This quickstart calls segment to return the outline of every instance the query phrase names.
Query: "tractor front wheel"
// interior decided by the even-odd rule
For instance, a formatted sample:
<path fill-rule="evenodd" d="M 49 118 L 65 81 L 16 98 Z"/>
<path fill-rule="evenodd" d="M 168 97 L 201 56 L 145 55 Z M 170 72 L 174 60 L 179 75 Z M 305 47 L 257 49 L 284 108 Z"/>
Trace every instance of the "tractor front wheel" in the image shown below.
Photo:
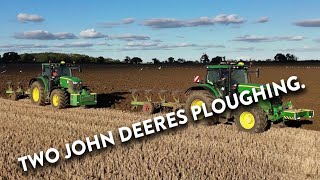
<path fill-rule="evenodd" d="M 257 105 L 253 105 L 251 106 L 243 106 L 238 109 L 235 118 L 235 123 L 239 130 L 251 133 L 261 133 L 265 131 L 267 127 L 268 121 L 266 113 Z"/>
<path fill-rule="evenodd" d="M 30 98 L 32 103 L 38 105 L 43 106 L 45 105 L 45 101 L 44 88 L 39 82 L 36 81 L 32 83 L 31 88 L 31 92 L 30 97 L 32 98 Z"/>
<path fill-rule="evenodd" d="M 193 119 L 192 110 L 191 112 L 191 107 L 196 106 L 200 106 L 202 109 L 202 104 L 205 104 L 207 111 L 212 112 L 212 103 L 215 98 L 214 95 L 213 95 L 207 91 L 203 90 L 198 90 L 200 91 L 192 91 L 188 96 L 185 107 L 186 114 L 189 120 Z M 197 119 L 199 119 L 195 122 L 205 122 L 205 124 L 215 124 L 217 123 L 219 118 L 217 114 L 214 114 L 213 116 L 206 118 L 205 117 L 203 113 L 202 113 L 197 116 Z"/>
<path fill-rule="evenodd" d="M 56 89 L 52 91 L 50 97 L 50 102 L 53 107 L 59 109 L 64 109 L 66 107 L 67 103 L 68 97 L 65 91 L 64 91 L 60 89 Z"/>

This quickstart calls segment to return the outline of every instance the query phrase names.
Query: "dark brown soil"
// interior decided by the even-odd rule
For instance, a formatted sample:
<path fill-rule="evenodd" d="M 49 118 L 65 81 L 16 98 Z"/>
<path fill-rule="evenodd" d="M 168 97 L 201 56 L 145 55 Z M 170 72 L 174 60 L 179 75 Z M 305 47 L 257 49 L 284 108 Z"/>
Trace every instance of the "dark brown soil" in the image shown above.
<path fill-rule="evenodd" d="M 146 99 L 143 95 L 146 90 L 152 90 L 152 97 L 154 101 L 159 101 L 158 96 L 158 92 L 165 90 L 168 95 L 167 99 L 172 100 L 171 92 L 178 91 L 182 100 L 184 99 L 183 93 L 191 86 L 194 85 L 193 80 L 194 75 L 200 75 L 201 79 L 204 79 L 206 70 L 205 66 L 184 66 L 178 67 L 174 66 L 136 65 L 82 65 L 83 73 L 75 72 L 75 75 L 82 79 L 87 86 L 94 92 L 98 93 L 99 107 L 114 107 L 117 109 L 130 110 L 131 90 L 138 90 L 142 100 Z M 281 79 L 285 79 L 293 75 L 298 76 L 300 82 L 306 85 L 306 89 L 298 93 L 294 93 L 284 97 L 284 100 L 292 100 L 296 108 L 307 108 L 315 110 L 315 116 L 311 125 L 308 121 L 302 121 L 302 127 L 307 129 L 320 130 L 320 116 L 316 113 L 320 112 L 320 85 L 319 80 L 320 70 L 320 66 L 310 65 L 306 65 L 292 66 L 288 65 L 276 66 L 267 66 L 255 66 L 253 69 L 260 67 L 260 78 L 256 78 L 252 74 L 252 82 L 259 83 L 279 82 Z M 14 64 L 12 65 L 0 65 L 0 96 L 5 97 L 5 92 L 8 81 L 21 82 L 26 86 L 31 78 L 41 74 L 41 65 L 36 65 Z M 293 124 L 293 126 L 300 126 L 300 124 Z"/>

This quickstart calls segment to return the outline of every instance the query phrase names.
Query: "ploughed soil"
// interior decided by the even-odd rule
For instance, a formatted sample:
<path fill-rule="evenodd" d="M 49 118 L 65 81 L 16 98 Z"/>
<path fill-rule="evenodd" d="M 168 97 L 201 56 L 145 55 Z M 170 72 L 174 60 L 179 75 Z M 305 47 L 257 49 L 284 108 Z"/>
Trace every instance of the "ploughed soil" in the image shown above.
<path fill-rule="evenodd" d="M 163 94 L 166 94 L 169 101 L 172 101 L 171 93 L 176 91 L 182 102 L 185 100 L 184 93 L 188 88 L 195 84 L 193 82 L 194 75 L 199 75 L 201 79 L 205 79 L 206 66 L 202 65 L 185 65 L 181 66 L 159 65 L 82 65 L 82 73 L 75 72 L 75 75 L 83 80 L 85 85 L 89 87 L 92 92 L 98 93 L 98 107 L 103 108 L 113 108 L 131 111 L 131 92 L 136 90 L 139 95 L 140 100 L 146 100 L 145 93 L 151 90 L 152 101 L 159 101 L 158 93 L 164 91 Z M 313 130 L 320 130 L 320 117 L 318 114 L 320 111 L 320 85 L 319 81 L 320 69 L 320 64 L 316 65 L 300 65 L 253 65 L 252 70 L 260 68 L 260 77 L 256 78 L 254 73 L 250 75 L 252 83 L 267 83 L 274 82 L 279 83 L 281 79 L 286 79 L 293 75 L 297 76 L 302 84 L 306 85 L 305 89 L 297 93 L 291 93 L 283 97 L 283 101 L 291 100 L 294 104 L 295 108 L 305 108 L 315 110 L 315 118 L 304 120 L 297 123 L 290 123 L 290 126 L 303 128 Z M 41 65 L 37 64 L 10 64 L 0 66 L 0 96 L 5 97 L 5 92 L 8 81 L 13 81 L 15 85 L 20 82 L 26 87 L 30 79 L 41 74 Z"/>

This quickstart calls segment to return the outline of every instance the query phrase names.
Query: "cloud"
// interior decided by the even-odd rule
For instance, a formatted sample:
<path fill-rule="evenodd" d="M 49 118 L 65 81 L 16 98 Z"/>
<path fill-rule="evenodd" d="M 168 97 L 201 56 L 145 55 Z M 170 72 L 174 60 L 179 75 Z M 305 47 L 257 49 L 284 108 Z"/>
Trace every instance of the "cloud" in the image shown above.
<path fill-rule="evenodd" d="M 225 48 L 225 46 L 221 45 L 200 45 L 192 43 L 186 43 L 168 44 L 163 44 L 152 42 L 128 42 L 126 46 L 124 48 L 118 49 L 121 51 L 125 51 L 144 50 L 171 50 L 176 48 L 180 48 L 193 47 L 204 49 L 211 48 Z"/>
<path fill-rule="evenodd" d="M 8 45 L 0 45 L 0 48 L 5 49 L 27 49 L 40 48 L 38 49 L 43 48 L 47 48 L 50 46 L 38 44 L 10 44 Z"/>
<path fill-rule="evenodd" d="M 131 24 L 135 22 L 135 19 L 133 18 L 126 18 L 122 20 L 122 24 Z"/>
<path fill-rule="evenodd" d="M 129 47 L 149 47 L 158 46 L 159 44 L 160 43 L 150 42 L 128 42 L 127 45 Z"/>
<path fill-rule="evenodd" d="M 316 52 L 320 51 L 320 48 L 318 47 L 313 47 L 305 46 L 303 47 L 288 48 L 280 49 L 275 49 L 275 51 L 291 52 Z"/>
<path fill-rule="evenodd" d="M 260 17 L 256 22 L 257 23 L 264 23 L 269 22 L 269 18 L 265 16 L 264 17 Z"/>
<path fill-rule="evenodd" d="M 54 47 L 67 48 L 80 47 L 84 48 L 82 47 L 91 47 L 95 44 L 91 43 L 85 42 L 72 42 L 74 43 L 68 43 L 58 44 L 54 45 Z"/>
<path fill-rule="evenodd" d="M 100 24 L 104 27 L 111 28 L 116 26 L 125 25 L 131 24 L 135 22 L 135 19 L 133 18 L 127 18 L 123 19 L 119 22 L 105 22 Z"/>
<path fill-rule="evenodd" d="M 16 33 L 14 36 L 14 38 L 19 39 L 25 39 L 42 40 L 58 40 L 71 39 L 75 39 L 77 38 L 74 34 L 65 32 L 59 33 L 51 33 L 47 31 L 41 30 L 33 30 L 35 31 L 31 31 L 20 33 Z"/>
<path fill-rule="evenodd" d="M 243 35 L 245 36 L 240 36 L 232 40 L 234 41 L 238 41 L 251 42 L 261 42 L 270 41 L 270 39 L 266 37 L 259 36 L 253 35 Z"/>
<path fill-rule="evenodd" d="M 88 30 L 84 30 L 80 32 L 80 37 L 85 38 L 94 39 L 98 38 L 102 38 L 107 37 L 107 36 L 99 32 L 98 32 L 94 29 L 86 29 Z"/>
<path fill-rule="evenodd" d="M 41 22 L 45 20 L 43 17 L 35 14 L 29 14 L 23 13 L 19 13 L 17 16 L 17 20 L 21 22 Z"/>
<path fill-rule="evenodd" d="M 254 43 L 261 42 L 266 42 L 283 41 L 300 41 L 306 39 L 302 36 L 280 36 L 268 37 L 252 35 L 245 35 L 243 36 L 239 36 L 232 40 L 235 41 L 250 42 Z"/>
<path fill-rule="evenodd" d="M 315 42 L 319 42 L 320 44 L 320 38 L 314 40 Z"/>
<path fill-rule="evenodd" d="M 196 19 L 186 20 L 180 20 L 173 18 L 157 18 L 146 20 L 144 21 L 143 25 L 148 26 L 154 29 L 173 28 L 189 27 L 206 26 L 217 24 L 226 24 L 224 25 L 233 24 L 241 24 L 245 22 L 244 18 L 234 14 L 228 15 L 223 14 L 212 18 L 206 17 L 201 17 Z"/>
<path fill-rule="evenodd" d="M 150 40 L 150 37 L 145 35 L 137 35 L 129 34 L 126 34 L 122 35 L 118 35 L 110 36 L 110 39 L 115 39 L 128 41 L 141 40 Z"/>
<path fill-rule="evenodd" d="M 320 27 L 320 19 L 310 19 L 306 20 L 303 20 L 292 23 L 297 26 L 306 27 Z"/>

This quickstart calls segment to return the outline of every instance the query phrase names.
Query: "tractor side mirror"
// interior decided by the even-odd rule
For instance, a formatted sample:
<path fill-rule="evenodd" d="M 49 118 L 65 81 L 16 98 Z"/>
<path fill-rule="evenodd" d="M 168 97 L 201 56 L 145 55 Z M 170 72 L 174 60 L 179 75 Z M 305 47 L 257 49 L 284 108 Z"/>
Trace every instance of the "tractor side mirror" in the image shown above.
<path fill-rule="evenodd" d="M 260 73 L 260 69 L 258 67 L 256 70 L 256 77 L 259 78 Z"/>

